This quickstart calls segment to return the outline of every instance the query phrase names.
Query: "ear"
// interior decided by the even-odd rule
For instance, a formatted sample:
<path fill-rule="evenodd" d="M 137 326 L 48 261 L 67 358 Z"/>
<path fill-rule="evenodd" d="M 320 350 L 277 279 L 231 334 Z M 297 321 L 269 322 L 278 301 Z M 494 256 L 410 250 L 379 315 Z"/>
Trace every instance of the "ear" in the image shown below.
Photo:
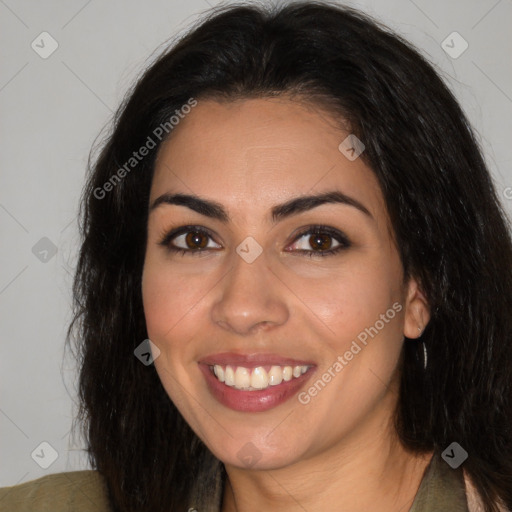
<path fill-rule="evenodd" d="M 419 338 L 423 332 L 430 319 L 430 308 L 427 300 L 416 279 L 411 277 L 406 287 L 406 293 L 404 323 L 404 336 L 411 339 Z"/>

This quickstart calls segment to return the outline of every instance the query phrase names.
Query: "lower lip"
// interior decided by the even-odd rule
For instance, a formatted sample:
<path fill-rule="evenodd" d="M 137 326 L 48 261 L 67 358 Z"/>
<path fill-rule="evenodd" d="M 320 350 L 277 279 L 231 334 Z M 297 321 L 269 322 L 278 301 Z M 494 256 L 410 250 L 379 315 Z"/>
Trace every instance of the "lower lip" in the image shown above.
<path fill-rule="evenodd" d="M 288 400 L 298 392 L 305 382 L 309 379 L 313 372 L 312 368 L 297 378 L 293 378 L 288 382 L 283 381 L 280 385 L 270 386 L 263 390 L 248 391 L 241 390 L 228 386 L 217 379 L 210 369 L 208 365 L 202 364 L 198 364 L 205 377 L 209 389 L 211 393 L 217 401 L 233 410 L 245 412 L 262 412 L 273 408 L 283 403 Z"/>

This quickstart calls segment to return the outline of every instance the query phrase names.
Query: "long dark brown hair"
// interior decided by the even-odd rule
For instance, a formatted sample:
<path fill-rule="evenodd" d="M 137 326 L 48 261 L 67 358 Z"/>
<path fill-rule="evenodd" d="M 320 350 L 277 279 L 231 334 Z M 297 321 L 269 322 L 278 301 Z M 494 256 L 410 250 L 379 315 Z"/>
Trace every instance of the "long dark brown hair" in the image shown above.
<path fill-rule="evenodd" d="M 418 453 L 444 448 L 455 440 L 470 454 L 463 465 L 483 498 L 487 512 L 495 512 L 498 498 L 512 510 L 512 272 L 512 246 L 509 227 L 473 132 L 453 95 L 433 68 L 409 43 L 357 10 L 324 3 L 304 2 L 279 7 L 236 5 L 216 9 L 157 59 L 136 83 L 116 114 L 111 132 L 90 167 L 80 209 L 81 246 L 74 284 L 75 314 L 67 336 L 74 339 L 81 367 L 79 390 L 81 405 L 78 419 L 86 437 L 91 464 L 105 477 L 113 511 L 186 511 L 192 504 L 201 512 L 210 509 L 209 496 L 225 476 L 224 469 L 186 423 L 166 393 L 153 366 L 144 366 L 134 355 L 134 349 L 148 337 L 142 308 L 141 279 L 146 244 L 148 203 L 155 158 L 161 142 L 153 132 L 192 98 L 255 98 L 294 92 L 308 99 L 323 98 L 366 146 L 363 157 L 378 178 L 389 212 L 406 276 L 417 277 L 428 299 L 432 317 L 420 341 L 405 340 L 400 396 L 396 416 L 397 431 L 404 445 Z M 120 179 L 111 178 L 152 135 L 157 146 Z M 428 351 L 428 365 L 423 369 L 423 341 Z"/>

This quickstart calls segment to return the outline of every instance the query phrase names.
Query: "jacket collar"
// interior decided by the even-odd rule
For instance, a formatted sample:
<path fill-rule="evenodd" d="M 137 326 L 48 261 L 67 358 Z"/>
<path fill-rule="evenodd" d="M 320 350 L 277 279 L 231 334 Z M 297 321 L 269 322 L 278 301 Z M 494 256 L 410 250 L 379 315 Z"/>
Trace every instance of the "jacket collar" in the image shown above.
<path fill-rule="evenodd" d="M 462 467 L 453 470 L 441 457 L 439 451 L 435 451 L 433 456 L 426 470 L 415 498 L 409 512 L 468 512 L 464 478 Z"/>

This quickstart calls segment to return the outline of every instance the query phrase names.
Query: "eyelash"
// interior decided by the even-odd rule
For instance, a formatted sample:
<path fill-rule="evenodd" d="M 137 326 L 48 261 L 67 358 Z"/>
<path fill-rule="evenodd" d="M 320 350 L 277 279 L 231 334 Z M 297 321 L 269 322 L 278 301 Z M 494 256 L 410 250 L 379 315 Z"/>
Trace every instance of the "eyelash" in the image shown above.
<path fill-rule="evenodd" d="M 322 225 L 313 225 L 306 228 L 296 235 L 292 243 L 292 245 L 306 235 L 310 235 L 320 234 L 327 235 L 336 240 L 340 245 L 334 248 L 323 251 L 319 251 L 299 249 L 290 252 L 298 252 L 306 255 L 312 258 L 317 256 L 324 257 L 336 254 L 343 250 L 349 248 L 351 244 L 347 237 L 341 232 L 328 226 Z M 188 254 L 196 256 L 210 249 L 185 249 L 174 246 L 171 243 L 173 239 L 181 235 L 192 232 L 206 236 L 212 239 L 214 238 L 210 231 L 199 226 L 189 225 L 174 229 L 164 235 L 158 244 L 164 247 L 172 253 L 178 253 L 184 256 Z"/>

